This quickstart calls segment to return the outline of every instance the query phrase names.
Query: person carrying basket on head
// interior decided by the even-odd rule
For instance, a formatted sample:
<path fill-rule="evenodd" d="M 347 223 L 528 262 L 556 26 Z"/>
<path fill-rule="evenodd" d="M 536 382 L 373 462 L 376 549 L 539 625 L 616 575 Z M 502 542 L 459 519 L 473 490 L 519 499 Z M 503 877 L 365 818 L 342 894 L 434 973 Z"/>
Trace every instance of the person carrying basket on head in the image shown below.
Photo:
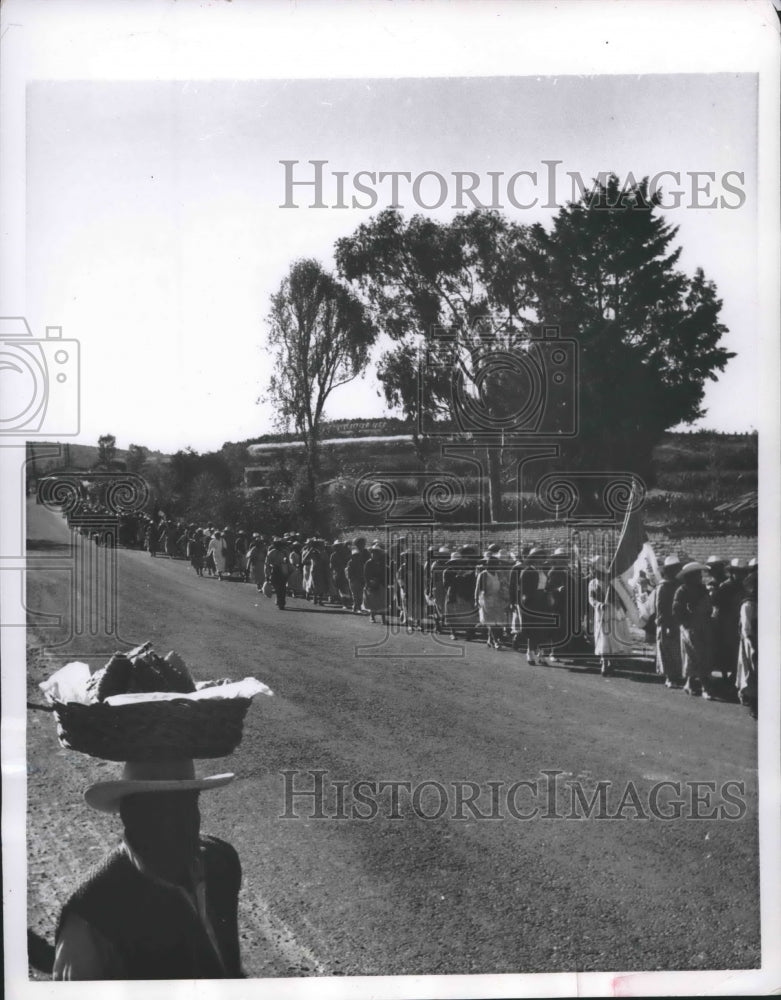
<path fill-rule="evenodd" d="M 239 745 L 245 713 L 254 694 L 273 692 L 255 679 L 195 682 L 181 658 L 173 651 L 162 659 L 146 643 L 127 654 L 116 653 L 103 669 L 92 675 L 86 663 L 71 663 L 40 685 L 54 709 L 61 746 L 112 762 L 127 757 L 122 776 L 90 785 L 83 795 L 90 808 L 120 815 L 123 827 L 122 841 L 99 862 L 62 907 L 56 930 L 52 975 L 55 980 L 143 980 L 243 978 L 237 919 L 242 872 L 236 850 L 224 840 L 200 834 L 199 793 L 220 788 L 233 781 L 234 773 L 197 777 L 193 758 L 224 757 Z"/>

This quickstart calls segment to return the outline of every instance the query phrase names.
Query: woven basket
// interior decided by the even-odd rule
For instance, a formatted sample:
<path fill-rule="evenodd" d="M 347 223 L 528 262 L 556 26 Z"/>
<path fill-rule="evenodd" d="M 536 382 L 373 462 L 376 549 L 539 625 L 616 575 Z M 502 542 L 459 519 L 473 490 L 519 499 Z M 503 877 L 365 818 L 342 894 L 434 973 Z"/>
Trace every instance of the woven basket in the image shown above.
<path fill-rule="evenodd" d="M 98 758 L 119 762 L 186 758 L 205 759 L 224 757 L 233 752 L 241 740 L 243 723 L 251 699 L 238 697 L 196 701 L 184 699 L 146 702 L 113 706 L 102 703 L 89 704 L 54 702 L 53 709 L 57 723 L 58 740 L 62 746 Z"/>

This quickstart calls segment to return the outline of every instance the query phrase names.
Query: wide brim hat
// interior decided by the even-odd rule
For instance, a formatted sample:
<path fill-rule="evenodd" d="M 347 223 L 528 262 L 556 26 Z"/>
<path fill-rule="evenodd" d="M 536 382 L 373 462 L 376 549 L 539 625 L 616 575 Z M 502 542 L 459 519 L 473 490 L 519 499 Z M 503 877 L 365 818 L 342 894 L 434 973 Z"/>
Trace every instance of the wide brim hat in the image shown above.
<path fill-rule="evenodd" d="M 748 565 L 745 559 L 740 557 L 737 557 L 732 559 L 730 563 L 730 567 L 734 569 L 747 569 Z"/>
<path fill-rule="evenodd" d="M 664 561 L 663 568 L 668 569 L 672 567 L 680 566 L 681 562 L 679 557 L 674 555 L 668 555 Z"/>
<path fill-rule="evenodd" d="M 706 561 L 707 565 L 705 568 L 715 565 L 725 565 L 725 559 L 721 557 L 714 554 L 715 555 L 710 555 Z"/>
<path fill-rule="evenodd" d="M 121 779 L 98 782 L 88 787 L 84 793 L 85 800 L 90 807 L 101 812 L 113 813 L 118 811 L 121 800 L 127 796 L 137 794 L 213 790 L 226 785 L 234 779 L 235 773 L 226 773 L 196 778 L 193 760 L 188 759 L 178 760 L 130 762 L 125 763 Z"/>
<path fill-rule="evenodd" d="M 683 567 L 677 575 L 677 579 L 681 579 L 693 572 L 702 571 L 706 571 L 709 567 L 705 564 L 693 561 L 686 564 Z"/>
<path fill-rule="evenodd" d="M 437 551 L 437 554 L 443 556 L 451 556 L 451 550 L 445 546 L 441 546 Z"/>

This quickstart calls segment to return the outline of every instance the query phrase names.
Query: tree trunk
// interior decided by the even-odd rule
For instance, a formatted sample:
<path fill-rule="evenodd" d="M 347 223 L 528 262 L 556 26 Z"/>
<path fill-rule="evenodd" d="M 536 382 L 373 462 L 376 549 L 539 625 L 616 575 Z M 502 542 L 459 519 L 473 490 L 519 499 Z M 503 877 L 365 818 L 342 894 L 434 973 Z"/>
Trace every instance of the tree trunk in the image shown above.
<path fill-rule="evenodd" d="M 486 461 L 488 492 L 488 518 L 491 523 L 496 523 L 502 520 L 502 493 L 501 472 L 502 468 L 501 451 L 498 447 L 487 447 L 486 452 Z"/>
<path fill-rule="evenodd" d="M 317 441 L 310 439 L 307 448 L 307 464 L 306 469 L 308 514 L 313 527 L 319 532 L 321 527 L 317 499 L 318 473 L 318 462 Z"/>

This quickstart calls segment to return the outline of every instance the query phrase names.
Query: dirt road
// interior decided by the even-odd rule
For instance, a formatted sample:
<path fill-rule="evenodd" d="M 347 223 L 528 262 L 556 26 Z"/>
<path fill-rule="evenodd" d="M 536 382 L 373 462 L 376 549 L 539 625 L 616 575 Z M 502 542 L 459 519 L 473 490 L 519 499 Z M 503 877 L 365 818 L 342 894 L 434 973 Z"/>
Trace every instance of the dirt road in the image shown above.
<path fill-rule="evenodd" d="M 242 745 L 229 761 L 201 762 L 202 769 L 236 771 L 234 784 L 202 797 L 203 829 L 229 839 L 239 849 L 244 871 L 241 916 L 243 958 L 250 976 L 724 968 L 753 968 L 760 962 L 756 808 L 756 724 L 737 706 L 667 691 L 648 671 L 632 670 L 606 680 L 581 665 L 531 667 L 515 653 L 403 635 L 389 637 L 365 619 L 295 601 L 281 614 L 251 586 L 197 578 L 186 564 L 132 551 L 117 552 L 119 637 L 68 633 L 90 607 L 86 592 L 71 593 L 71 535 L 60 517 L 32 504 L 29 510 L 28 604 L 43 648 L 31 656 L 29 698 L 39 700 L 36 683 L 71 658 L 100 666 L 112 651 L 150 638 L 161 653 L 174 647 L 191 666 L 196 678 L 257 676 L 272 687 L 276 697 L 256 699 L 249 712 Z M 92 863 L 118 836 L 117 820 L 89 811 L 80 798 L 86 784 L 119 768 L 58 748 L 51 715 L 28 711 L 29 927 L 51 941 L 59 905 Z M 603 788 L 609 805 L 584 819 L 572 781 L 588 800 Z M 321 819 L 313 796 L 299 795 L 286 803 L 285 792 L 314 788 L 314 771 L 324 772 Z M 60 625 L 42 628 L 38 612 L 62 614 Z M 678 793 L 663 781 L 682 782 L 680 818 L 672 818 Z M 378 812 L 356 802 L 355 781 Z M 733 782 L 734 806 L 724 799 L 725 782 Z"/>

